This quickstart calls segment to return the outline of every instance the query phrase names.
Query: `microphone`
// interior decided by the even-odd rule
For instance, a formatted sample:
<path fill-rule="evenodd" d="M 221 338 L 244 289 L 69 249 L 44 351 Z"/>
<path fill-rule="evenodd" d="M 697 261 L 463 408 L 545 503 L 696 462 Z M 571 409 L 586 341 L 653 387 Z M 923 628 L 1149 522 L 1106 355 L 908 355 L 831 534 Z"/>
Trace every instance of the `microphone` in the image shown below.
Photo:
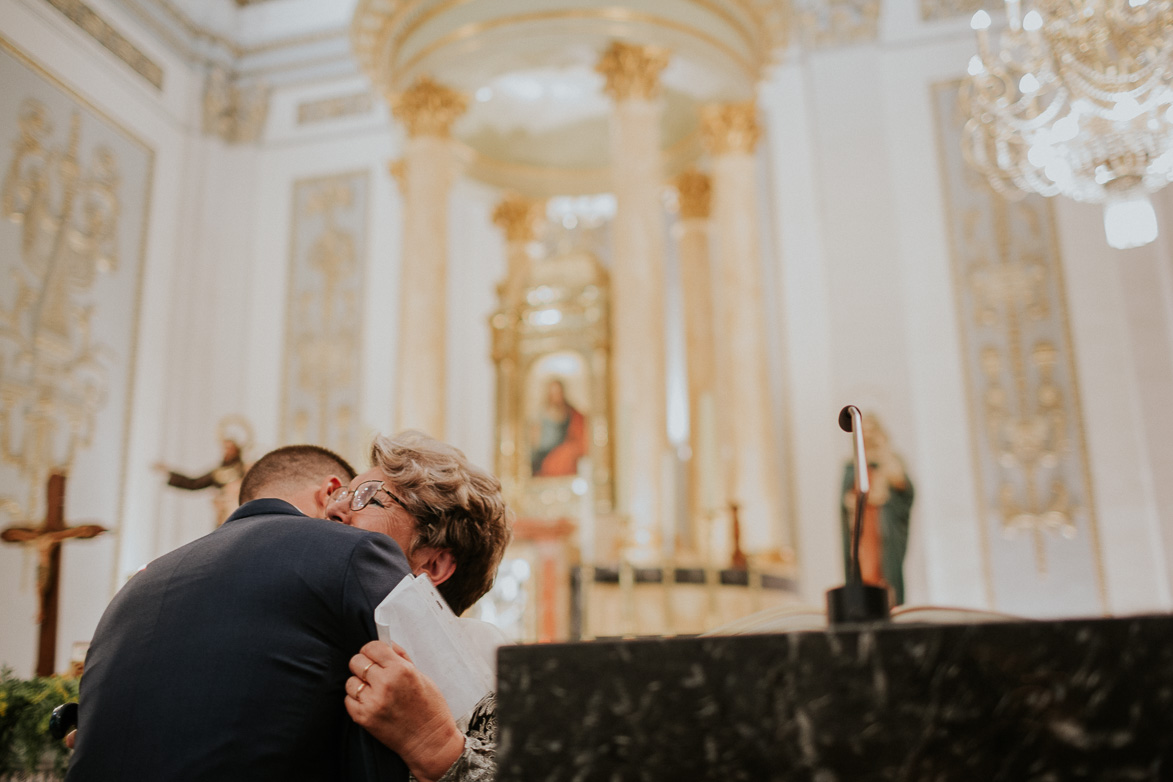
<path fill-rule="evenodd" d="M 858 407 L 849 404 L 840 411 L 839 420 L 840 429 L 853 435 L 854 483 L 856 494 L 854 521 L 852 529 L 851 556 L 845 585 L 826 592 L 828 620 L 833 624 L 853 623 L 886 620 L 889 616 L 888 593 L 884 587 L 863 584 L 859 558 L 859 548 L 863 517 L 870 487 L 867 470 L 867 462 L 862 431 L 862 416 Z"/>

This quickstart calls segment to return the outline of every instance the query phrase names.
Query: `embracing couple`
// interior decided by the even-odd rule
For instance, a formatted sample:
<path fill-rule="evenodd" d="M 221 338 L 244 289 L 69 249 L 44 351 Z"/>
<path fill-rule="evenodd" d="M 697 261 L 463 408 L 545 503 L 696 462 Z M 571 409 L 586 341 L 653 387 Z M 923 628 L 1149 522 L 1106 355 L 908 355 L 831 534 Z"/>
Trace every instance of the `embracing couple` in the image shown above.
<path fill-rule="evenodd" d="M 401 648 L 376 641 L 374 609 L 407 574 L 426 574 L 458 616 L 489 590 L 509 538 L 509 517 L 497 479 L 470 464 L 459 450 L 414 431 L 396 437 L 376 436 L 371 449 L 371 468 L 358 476 L 341 457 L 317 446 L 291 446 L 268 453 L 252 467 L 241 485 L 241 506 L 215 531 L 150 563 L 121 589 L 103 614 L 88 654 L 79 696 L 79 723 L 68 782 L 95 780 L 307 780 L 478 780 L 492 778 L 496 723 L 491 696 L 478 706 L 467 734 L 460 731 L 436 685 L 418 671 Z"/>

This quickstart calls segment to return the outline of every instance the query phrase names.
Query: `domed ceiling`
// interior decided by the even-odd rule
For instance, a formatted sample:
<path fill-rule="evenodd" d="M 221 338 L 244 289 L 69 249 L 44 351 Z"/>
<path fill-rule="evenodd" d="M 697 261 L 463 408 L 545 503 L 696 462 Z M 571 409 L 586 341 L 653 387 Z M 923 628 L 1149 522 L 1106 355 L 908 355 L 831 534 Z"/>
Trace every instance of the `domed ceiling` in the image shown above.
<path fill-rule="evenodd" d="M 610 99 L 603 93 L 603 77 L 594 70 L 601 54 L 613 40 L 666 47 L 673 57 L 661 77 L 663 105 L 662 133 L 666 174 L 685 167 L 699 155 L 698 108 L 703 103 L 749 99 L 761 72 L 785 42 L 788 5 L 781 0 L 633 0 L 613 5 L 555 0 L 358 0 L 352 27 L 353 44 L 361 66 L 386 95 L 406 89 L 416 78 L 426 75 L 469 95 L 469 108 L 452 129 L 455 138 L 470 148 L 472 176 L 537 196 L 606 190 L 608 175 Z"/>

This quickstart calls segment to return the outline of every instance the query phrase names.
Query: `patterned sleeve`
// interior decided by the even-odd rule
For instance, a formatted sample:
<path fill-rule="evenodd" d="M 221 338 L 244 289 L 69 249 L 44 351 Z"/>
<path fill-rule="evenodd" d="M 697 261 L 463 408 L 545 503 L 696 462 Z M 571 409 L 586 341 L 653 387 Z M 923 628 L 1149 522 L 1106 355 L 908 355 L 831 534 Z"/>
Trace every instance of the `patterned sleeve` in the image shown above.
<path fill-rule="evenodd" d="M 497 741 L 496 696 L 491 692 L 481 700 L 473 710 L 469 728 L 466 734 L 465 748 L 461 756 L 437 782 L 492 782 L 495 778 L 496 769 L 495 756 Z"/>

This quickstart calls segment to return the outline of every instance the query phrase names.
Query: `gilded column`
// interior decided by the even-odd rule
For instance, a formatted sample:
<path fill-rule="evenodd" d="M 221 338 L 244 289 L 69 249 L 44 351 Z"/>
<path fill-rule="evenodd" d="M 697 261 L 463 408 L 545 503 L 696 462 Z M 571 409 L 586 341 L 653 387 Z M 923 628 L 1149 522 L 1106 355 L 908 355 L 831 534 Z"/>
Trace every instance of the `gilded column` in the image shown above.
<path fill-rule="evenodd" d="M 528 247 L 536 237 L 536 229 L 542 214 L 543 203 L 514 194 L 507 194 L 495 208 L 491 219 L 504 232 L 506 243 L 506 277 L 498 286 L 499 308 L 493 319 L 494 333 L 494 361 L 498 364 L 497 383 L 497 399 L 499 430 L 499 450 L 497 458 L 497 475 L 504 483 L 508 500 L 514 500 L 517 479 L 521 473 L 523 410 L 522 404 L 523 388 L 516 342 L 520 324 L 520 311 L 531 265 Z"/>
<path fill-rule="evenodd" d="M 596 68 L 606 78 L 606 90 L 614 104 L 611 121 L 611 164 L 617 211 L 614 223 L 614 259 L 611 276 L 612 358 L 613 397 L 615 402 L 615 483 L 618 514 L 626 518 L 635 557 L 652 560 L 661 551 L 669 554 L 674 543 L 674 521 L 665 514 L 668 487 L 664 483 L 669 452 L 667 435 L 664 304 L 664 225 L 660 194 L 662 178 L 660 124 L 662 109 L 658 96 L 660 74 L 668 62 L 668 51 L 655 47 L 614 43 L 602 56 Z"/>
<path fill-rule="evenodd" d="M 708 105 L 702 111 L 702 133 L 712 161 L 713 197 L 713 227 L 716 234 L 716 331 L 719 342 L 717 375 L 718 425 L 722 433 L 721 456 L 727 505 L 738 507 L 742 546 L 748 553 L 777 553 L 785 543 L 781 514 L 780 479 L 768 382 L 762 271 L 759 238 L 754 149 L 761 134 L 754 102 Z"/>
<path fill-rule="evenodd" d="M 695 170 L 689 170 L 677 176 L 674 183 L 678 194 L 679 220 L 673 232 L 677 242 L 685 317 L 685 349 L 688 387 L 691 454 L 689 470 L 688 516 L 691 535 L 690 545 L 698 552 L 710 552 L 724 560 L 729 554 L 727 541 L 714 541 L 709 533 L 710 521 L 723 510 L 725 503 L 721 489 L 716 400 L 716 360 L 714 336 L 713 281 L 709 243 L 709 225 L 711 198 L 711 177 Z"/>
<path fill-rule="evenodd" d="M 407 90 L 389 97 L 393 115 L 406 126 L 408 136 L 403 160 L 404 238 L 400 285 L 399 352 L 397 363 L 395 425 L 396 429 L 417 428 L 442 439 L 445 435 L 446 360 L 447 240 L 448 196 L 458 168 L 456 153 L 449 136 L 452 123 L 465 111 L 466 97 L 423 76 Z"/>

